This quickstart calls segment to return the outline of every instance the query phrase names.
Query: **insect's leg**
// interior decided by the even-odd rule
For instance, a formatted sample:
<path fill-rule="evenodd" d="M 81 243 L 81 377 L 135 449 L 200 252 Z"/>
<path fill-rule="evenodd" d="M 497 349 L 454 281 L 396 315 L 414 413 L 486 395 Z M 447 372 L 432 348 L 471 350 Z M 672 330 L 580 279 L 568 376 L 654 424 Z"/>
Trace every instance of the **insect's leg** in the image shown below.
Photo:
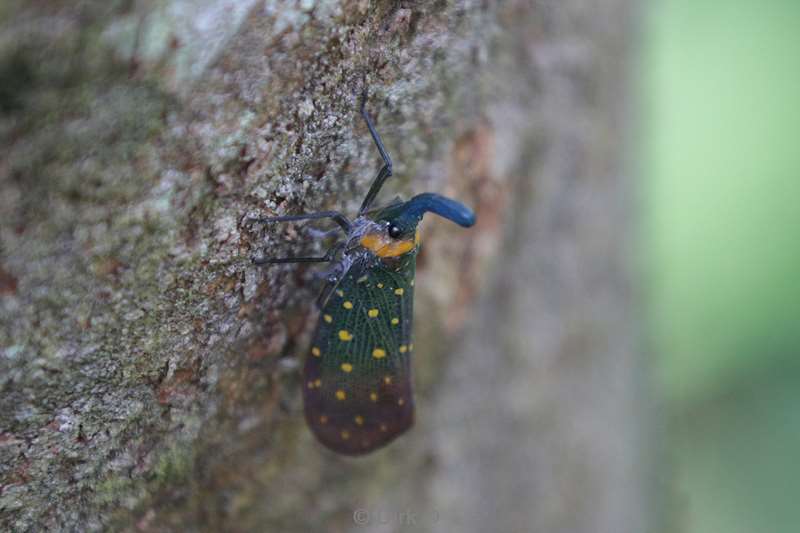
<path fill-rule="evenodd" d="M 351 230 L 351 222 L 341 213 L 337 211 L 326 211 L 322 212 L 299 215 L 289 215 L 270 217 L 255 217 L 246 219 L 251 223 L 262 223 L 285 222 L 329 218 L 336 222 L 339 226 L 347 232 Z"/>
<path fill-rule="evenodd" d="M 256 265 L 272 264 L 303 263 L 331 262 L 346 243 L 342 242 L 334 245 L 326 252 L 324 256 L 316 256 L 310 257 L 306 256 L 300 257 L 272 258 L 268 258 L 264 257 L 260 258 L 252 258 L 252 262 Z"/>
<path fill-rule="evenodd" d="M 392 161 L 384 146 L 382 141 L 371 120 L 365 108 L 366 100 L 366 90 L 362 97 L 360 112 L 366 123 L 373 140 L 379 151 L 384 163 L 373 182 L 359 210 L 359 216 L 367 211 L 387 179 L 392 176 Z"/>
<path fill-rule="evenodd" d="M 336 283 L 341 275 L 342 269 L 341 260 L 333 263 L 330 267 L 322 271 L 314 272 L 313 274 L 313 278 L 318 281 L 324 280 L 328 283 Z"/>
<path fill-rule="evenodd" d="M 322 309 L 325 303 L 336 288 L 343 277 L 346 275 L 353 263 L 353 259 L 344 253 L 333 265 L 326 273 L 327 277 L 327 281 L 317 300 L 317 306 Z M 344 249 L 347 243 L 340 243 L 340 248 Z"/>
<path fill-rule="evenodd" d="M 322 308 L 334 290 L 337 285 L 336 282 L 328 282 L 325 286 L 318 297 L 316 303 L 318 308 Z"/>
<path fill-rule="evenodd" d="M 274 264 L 297 263 L 329 262 L 331 260 L 323 256 L 321 257 L 297 257 L 275 258 L 252 258 L 252 263 L 256 265 Z"/>
<path fill-rule="evenodd" d="M 311 227 L 305 227 L 304 230 L 311 238 L 318 239 L 326 239 L 334 236 L 338 234 L 339 228 L 334 228 L 330 230 L 321 230 Z"/>

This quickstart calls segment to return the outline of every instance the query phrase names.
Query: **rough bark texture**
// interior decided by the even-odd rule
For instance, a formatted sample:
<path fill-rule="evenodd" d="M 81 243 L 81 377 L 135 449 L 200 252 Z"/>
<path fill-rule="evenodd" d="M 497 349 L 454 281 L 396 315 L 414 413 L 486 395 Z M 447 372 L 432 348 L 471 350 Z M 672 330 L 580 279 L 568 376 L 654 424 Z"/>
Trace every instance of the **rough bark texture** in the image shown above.
<path fill-rule="evenodd" d="M 626 191 L 621 162 L 629 6 L 626 0 L 388 2 L 363 0 L 227 1 L 17 2 L 0 6 L 0 240 L 0 530 L 263 531 L 423 530 L 440 531 L 634 532 L 644 530 L 638 379 L 626 274 Z M 417 282 L 416 382 L 419 421 L 409 434 L 366 459 L 339 458 L 316 444 L 302 421 L 298 370 L 314 320 L 312 270 L 291 265 L 262 270 L 249 264 L 251 254 L 285 255 L 314 249 L 294 227 L 252 229 L 243 220 L 248 215 L 356 208 L 377 168 L 377 154 L 355 109 L 363 85 L 370 87 L 370 106 L 395 162 L 396 192 L 441 191 L 476 207 L 480 224 L 468 232 L 431 217 L 425 221 Z"/>

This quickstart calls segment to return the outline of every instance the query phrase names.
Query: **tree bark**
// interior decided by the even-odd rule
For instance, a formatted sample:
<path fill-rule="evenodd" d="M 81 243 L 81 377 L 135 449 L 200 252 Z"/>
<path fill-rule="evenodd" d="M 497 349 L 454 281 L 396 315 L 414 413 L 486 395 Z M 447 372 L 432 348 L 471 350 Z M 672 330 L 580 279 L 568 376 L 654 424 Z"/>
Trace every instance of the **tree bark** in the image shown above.
<path fill-rule="evenodd" d="M 628 260 L 629 185 L 623 168 L 630 6 L 626 0 L 388 2 L 367 0 L 92 2 L 19 2 L 0 8 L 0 132 L 3 144 L 0 175 L 0 529 L 15 531 L 321 531 L 363 530 L 603 532 L 644 531 L 647 505 L 642 463 L 642 379 L 636 356 Z M 295 225 L 260 229 L 245 222 L 248 216 L 340 209 L 353 214 L 377 169 L 378 156 L 357 113 L 358 95 L 368 86 L 369 105 L 396 165 L 392 185 L 399 194 L 439 191 L 475 207 L 479 225 L 467 231 L 432 217 L 424 222 L 416 288 L 415 374 L 417 425 L 387 448 L 360 459 L 338 457 L 318 445 L 303 424 L 299 371 L 314 324 L 314 270 L 296 265 L 257 269 L 249 258 L 321 251 Z"/>

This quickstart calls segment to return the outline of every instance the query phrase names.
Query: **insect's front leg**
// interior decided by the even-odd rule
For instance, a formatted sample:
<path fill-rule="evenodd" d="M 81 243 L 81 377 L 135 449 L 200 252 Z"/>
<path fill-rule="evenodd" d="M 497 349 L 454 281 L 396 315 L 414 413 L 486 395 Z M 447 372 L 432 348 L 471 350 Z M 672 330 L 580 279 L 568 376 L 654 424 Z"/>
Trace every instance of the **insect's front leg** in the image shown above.
<path fill-rule="evenodd" d="M 345 215 L 337 211 L 327 211 L 321 212 L 297 215 L 289 215 L 269 217 L 251 217 L 247 219 L 247 223 L 262 223 L 267 224 L 277 222 L 288 222 L 295 221 L 312 220 L 329 218 L 335 222 L 347 233 L 351 230 L 352 225 Z"/>
<path fill-rule="evenodd" d="M 340 228 L 335 228 L 328 230 L 321 230 L 311 227 L 305 227 L 304 230 L 306 234 L 313 239 L 322 240 L 333 237 L 339 234 Z"/>
<path fill-rule="evenodd" d="M 273 258 L 264 257 L 258 258 L 252 258 L 252 262 L 257 265 L 272 264 L 301 263 L 328 262 L 333 261 L 336 256 L 346 243 L 341 242 L 334 245 L 322 256 L 307 256 L 295 257 Z"/>
<path fill-rule="evenodd" d="M 300 215 L 290 215 L 270 217 L 251 217 L 247 219 L 247 223 L 262 223 L 267 224 L 277 222 L 287 222 L 309 220 L 315 220 L 328 218 L 334 220 L 340 227 L 335 230 L 343 229 L 344 231 L 349 233 L 352 227 L 352 223 L 341 213 L 337 211 L 322 212 Z M 331 262 L 341 248 L 341 244 L 335 244 L 322 256 L 306 256 L 296 257 L 274 258 L 260 257 L 262 258 L 252 258 L 252 262 L 257 265 L 291 263 L 303 263 L 326 262 Z M 330 236 L 331 232 L 325 232 L 322 236 Z"/>

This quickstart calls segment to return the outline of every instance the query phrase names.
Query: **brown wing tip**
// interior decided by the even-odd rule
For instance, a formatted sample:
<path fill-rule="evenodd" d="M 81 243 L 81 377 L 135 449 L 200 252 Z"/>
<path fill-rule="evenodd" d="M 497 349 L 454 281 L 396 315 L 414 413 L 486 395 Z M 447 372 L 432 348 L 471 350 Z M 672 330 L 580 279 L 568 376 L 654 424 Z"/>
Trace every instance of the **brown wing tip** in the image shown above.
<path fill-rule="evenodd" d="M 368 454 L 387 445 L 404 433 L 414 424 L 414 408 L 410 404 L 407 409 L 403 410 L 402 416 L 386 422 L 376 421 L 365 423 L 361 426 L 330 418 L 306 411 L 306 417 L 308 424 L 318 441 L 329 449 L 340 454 L 351 456 L 359 456 Z"/>

